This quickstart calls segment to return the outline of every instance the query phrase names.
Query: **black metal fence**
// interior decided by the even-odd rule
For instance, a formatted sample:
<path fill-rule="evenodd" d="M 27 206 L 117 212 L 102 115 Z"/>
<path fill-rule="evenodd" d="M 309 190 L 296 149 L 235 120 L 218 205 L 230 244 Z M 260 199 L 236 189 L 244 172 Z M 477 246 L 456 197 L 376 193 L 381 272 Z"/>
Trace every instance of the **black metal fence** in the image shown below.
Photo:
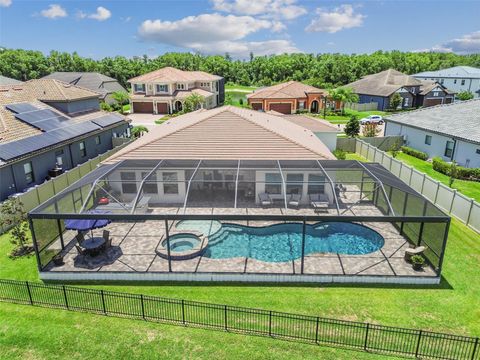
<path fill-rule="evenodd" d="M 4 301 L 25 304 L 139 319 L 234 332 L 259 335 L 327 345 L 353 348 L 373 352 L 439 359 L 461 359 L 476 360 L 480 359 L 480 349 L 479 338 L 469 337 L 411 329 L 385 326 L 359 322 L 355 322 L 265 310 L 158 297 L 68 286 L 6 280 L 0 280 L 0 301 Z"/>

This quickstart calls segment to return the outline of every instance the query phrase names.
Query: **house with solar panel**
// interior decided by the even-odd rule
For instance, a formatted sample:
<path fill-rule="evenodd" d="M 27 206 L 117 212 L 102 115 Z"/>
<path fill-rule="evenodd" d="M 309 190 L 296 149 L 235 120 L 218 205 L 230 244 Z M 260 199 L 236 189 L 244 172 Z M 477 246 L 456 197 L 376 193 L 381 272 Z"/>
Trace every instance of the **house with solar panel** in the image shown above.
<path fill-rule="evenodd" d="M 15 193 L 22 192 L 76 166 L 113 148 L 114 144 L 114 137 L 129 137 L 129 121 L 121 114 L 104 112 L 99 109 L 100 93 L 52 79 L 38 79 L 19 84 L 0 87 L 0 202 Z"/>

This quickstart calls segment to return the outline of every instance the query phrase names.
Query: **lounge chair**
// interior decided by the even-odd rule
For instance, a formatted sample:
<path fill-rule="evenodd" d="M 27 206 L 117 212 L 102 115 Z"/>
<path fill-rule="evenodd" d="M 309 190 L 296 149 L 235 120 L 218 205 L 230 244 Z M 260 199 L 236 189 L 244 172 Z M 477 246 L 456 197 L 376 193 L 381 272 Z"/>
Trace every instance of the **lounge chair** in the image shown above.
<path fill-rule="evenodd" d="M 310 194 L 309 196 L 311 205 L 314 209 L 315 213 L 322 212 L 328 212 L 328 208 L 330 203 L 329 200 L 328 196 L 325 194 Z"/>
<path fill-rule="evenodd" d="M 85 252 L 86 251 L 79 246 L 75 244 L 75 247 L 78 253 L 78 254 L 83 256 L 86 255 Z"/>
<path fill-rule="evenodd" d="M 116 211 L 125 211 L 130 212 L 135 204 L 135 200 L 133 200 L 128 203 L 122 204 L 121 204 L 117 202 L 113 201 L 108 204 L 98 206 L 99 209 L 115 212 Z M 148 205 L 151 197 L 143 196 L 138 202 L 136 207 L 136 211 L 139 212 L 146 212 L 148 209 Z"/>
<path fill-rule="evenodd" d="M 411 258 L 415 255 L 421 255 L 427 248 L 424 246 L 419 246 L 415 248 L 409 248 L 405 250 L 405 254 L 404 257 L 405 261 L 410 262 L 411 262 Z"/>
<path fill-rule="evenodd" d="M 258 197 L 259 195 L 260 205 L 264 208 L 271 206 L 272 206 L 273 202 L 270 196 L 266 193 L 260 193 L 259 192 Z"/>
<path fill-rule="evenodd" d="M 110 237 L 110 232 L 107 230 L 103 230 L 103 234 L 102 236 L 105 241 L 104 247 L 104 250 L 108 250 L 111 246 L 112 239 Z"/>
<path fill-rule="evenodd" d="M 301 194 L 292 194 L 288 202 L 288 207 L 299 208 L 300 204 L 301 196 Z"/>

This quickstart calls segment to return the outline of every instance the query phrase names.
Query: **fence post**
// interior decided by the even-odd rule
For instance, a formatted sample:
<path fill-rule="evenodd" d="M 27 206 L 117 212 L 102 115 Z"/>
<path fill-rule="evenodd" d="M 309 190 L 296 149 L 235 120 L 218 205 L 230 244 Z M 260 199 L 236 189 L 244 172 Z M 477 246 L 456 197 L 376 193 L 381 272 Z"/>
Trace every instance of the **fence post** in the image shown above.
<path fill-rule="evenodd" d="M 184 301 L 182 298 L 181 302 L 182 306 L 182 322 L 185 326 L 186 323 L 185 318 L 185 310 Z"/>
<path fill-rule="evenodd" d="M 423 177 L 421 189 L 421 194 L 423 195 L 425 181 L 426 179 L 426 175 L 427 174 L 423 173 Z"/>
<path fill-rule="evenodd" d="M 453 191 L 453 195 L 450 206 L 449 211 L 450 214 L 452 211 L 455 198 L 457 191 L 455 188 Z"/>
<path fill-rule="evenodd" d="M 440 182 L 437 181 L 437 187 L 434 200 L 434 204 L 438 203 L 437 202 L 437 199 L 440 186 Z"/>
<path fill-rule="evenodd" d="M 366 329 L 364 343 L 364 350 L 367 350 L 367 347 L 368 337 L 370 324 L 368 323 L 366 323 Z"/>
<path fill-rule="evenodd" d="M 33 301 L 31 292 L 30 288 L 29 283 L 28 281 L 24 282 L 26 283 L 27 291 L 29 296 L 30 304 L 33 305 Z"/>
<path fill-rule="evenodd" d="M 415 357 L 418 357 L 420 346 L 421 339 L 422 335 L 422 330 L 419 330 L 419 334 L 418 338 L 417 343 L 415 354 Z"/>
<path fill-rule="evenodd" d="M 101 291 L 100 289 L 102 302 L 103 307 L 103 311 L 105 315 L 107 314 L 106 309 L 106 307 L 104 295 L 104 290 L 102 289 Z"/>
<path fill-rule="evenodd" d="M 305 244 L 306 228 L 306 224 L 305 220 L 303 220 L 302 233 L 302 242 L 301 257 L 302 255 L 301 262 L 301 274 L 304 274 L 304 264 L 305 248 Z"/>
<path fill-rule="evenodd" d="M 69 309 L 69 305 L 68 303 L 66 289 L 65 285 L 62 285 L 63 292 L 65 303 L 67 309 Z"/>
<path fill-rule="evenodd" d="M 228 331 L 227 314 L 227 305 L 224 305 L 224 325 L 225 331 Z"/>
<path fill-rule="evenodd" d="M 140 297 L 141 301 L 142 317 L 145 321 L 145 315 L 144 300 L 143 294 L 141 294 Z"/>
<path fill-rule="evenodd" d="M 269 314 L 269 336 L 272 336 L 272 312 L 270 309 Z"/>
<path fill-rule="evenodd" d="M 317 315 L 316 324 L 315 338 L 315 342 L 318 343 L 318 339 L 319 327 L 319 318 Z"/>
<path fill-rule="evenodd" d="M 473 210 L 474 202 L 475 202 L 474 199 L 471 199 L 471 202 L 469 210 L 466 221 L 466 225 L 469 225 L 470 220 L 472 211 Z"/>
<path fill-rule="evenodd" d="M 477 337 L 475 340 L 474 346 L 471 358 L 471 360 L 474 360 L 475 356 L 478 346 L 479 342 L 479 338 Z"/>

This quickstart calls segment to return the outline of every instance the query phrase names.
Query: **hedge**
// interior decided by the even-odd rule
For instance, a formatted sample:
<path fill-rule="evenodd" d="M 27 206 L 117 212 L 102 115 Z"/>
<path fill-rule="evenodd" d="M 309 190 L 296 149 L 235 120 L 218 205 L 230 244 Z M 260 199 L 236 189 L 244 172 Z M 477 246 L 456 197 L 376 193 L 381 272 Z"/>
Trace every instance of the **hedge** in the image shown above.
<path fill-rule="evenodd" d="M 468 168 L 457 166 L 457 174 L 456 178 L 460 179 L 480 181 L 480 168 Z M 450 172 L 451 164 L 446 162 L 438 157 L 434 157 L 432 163 L 433 169 L 450 177 Z"/>
<path fill-rule="evenodd" d="M 428 154 L 424 152 L 411 148 L 406 146 L 402 146 L 401 148 L 402 152 L 403 152 L 414 157 L 418 158 L 422 160 L 427 160 L 428 158 Z"/>

